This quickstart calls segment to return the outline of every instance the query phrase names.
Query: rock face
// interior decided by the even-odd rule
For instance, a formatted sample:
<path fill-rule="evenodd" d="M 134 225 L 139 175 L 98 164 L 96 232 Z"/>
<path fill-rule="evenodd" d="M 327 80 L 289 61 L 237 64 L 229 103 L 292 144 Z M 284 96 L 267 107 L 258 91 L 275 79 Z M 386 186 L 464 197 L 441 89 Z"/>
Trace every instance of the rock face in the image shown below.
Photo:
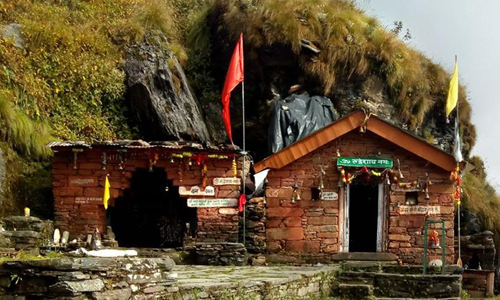
<path fill-rule="evenodd" d="M 198 104 L 190 88 L 181 65 L 173 53 L 163 48 L 168 44 L 165 37 L 146 35 L 144 43 L 132 46 L 127 50 L 127 59 L 125 63 L 125 70 L 127 77 L 127 91 L 126 95 L 141 130 L 147 139 L 154 140 L 181 139 L 203 141 L 208 141 L 210 138 Z"/>
<path fill-rule="evenodd" d="M 21 34 L 21 25 L 16 23 L 10 23 L 12 24 L 5 25 L 2 30 L 2 38 L 6 39 L 10 39 L 13 41 L 13 45 L 18 48 L 23 48 L 24 40 Z"/>

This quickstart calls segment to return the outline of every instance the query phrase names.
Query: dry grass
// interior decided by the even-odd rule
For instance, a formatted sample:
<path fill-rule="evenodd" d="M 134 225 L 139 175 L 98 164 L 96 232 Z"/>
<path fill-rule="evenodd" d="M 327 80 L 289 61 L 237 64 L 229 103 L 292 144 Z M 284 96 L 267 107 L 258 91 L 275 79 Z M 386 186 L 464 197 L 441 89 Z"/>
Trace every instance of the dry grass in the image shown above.
<path fill-rule="evenodd" d="M 355 77 L 365 78 L 374 73 L 384 80 L 392 103 L 398 110 L 401 117 L 408 122 L 412 128 L 418 128 L 423 122 L 430 110 L 443 110 L 450 75 L 440 67 L 399 39 L 394 33 L 383 28 L 376 19 L 367 16 L 350 1 L 336 0 L 215 0 L 214 8 L 222 18 L 223 24 L 236 40 L 239 32 L 244 31 L 246 46 L 248 50 L 276 45 L 288 45 L 298 57 L 301 52 L 301 38 L 315 42 L 322 50 L 316 62 L 306 59 L 300 59 L 300 67 L 306 75 L 319 81 L 326 96 L 330 95 L 339 81 L 345 81 Z M 470 108 L 466 102 L 463 86 L 461 96 L 461 119 L 466 126 L 470 128 Z M 472 146 L 476 135 L 473 131 L 467 142 Z"/>
<path fill-rule="evenodd" d="M 485 170 L 483 161 L 478 157 L 471 157 L 471 162 L 476 168 L 475 170 L 467 174 L 463 178 L 463 203 L 465 208 L 478 215 L 482 223 L 483 227 L 495 233 L 495 241 L 498 246 L 500 243 L 500 219 L 499 215 L 500 209 L 500 197 L 492 186 L 486 180 L 487 176 Z"/>

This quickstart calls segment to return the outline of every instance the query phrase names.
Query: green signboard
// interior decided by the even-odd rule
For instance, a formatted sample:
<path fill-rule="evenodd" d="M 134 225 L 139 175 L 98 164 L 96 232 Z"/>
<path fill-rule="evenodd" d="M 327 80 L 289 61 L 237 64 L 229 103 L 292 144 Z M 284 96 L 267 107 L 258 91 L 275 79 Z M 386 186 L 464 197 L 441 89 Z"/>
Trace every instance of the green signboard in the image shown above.
<path fill-rule="evenodd" d="M 345 167 L 358 167 L 379 168 L 393 168 L 393 160 L 388 158 L 366 158 L 344 157 L 338 157 L 337 162 L 338 167 L 344 166 Z"/>

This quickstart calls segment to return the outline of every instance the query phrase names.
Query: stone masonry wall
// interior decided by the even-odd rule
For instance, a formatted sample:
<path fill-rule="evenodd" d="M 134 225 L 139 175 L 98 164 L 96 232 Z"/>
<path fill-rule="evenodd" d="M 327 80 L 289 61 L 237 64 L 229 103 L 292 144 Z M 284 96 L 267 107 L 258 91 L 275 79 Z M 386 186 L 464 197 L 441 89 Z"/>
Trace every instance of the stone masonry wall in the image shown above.
<path fill-rule="evenodd" d="M 134 171 L 140 168 L 148 169 L 150 165 L 150 150 L 130 150 L 123 154 L 124 163 L 120 166 L 120 155 L 116 150 L 86 149 L 82 152 L 78 153 L 76 166 L 72 150 L 55 152 L 52 165 L 53 171 L 53 184 L 55 219 L 55 227 L 62 231 L 67 230 L 71 233 L 70 239 L 92 233 L 96 227 L 102 232 L 105 232 L 106 220 L 106 213 L 102 201 L 105 177 L 109 173 L 111 199 L 108 204 L 113 207 L 115 199 L 123 195 L 123 190 L 129 188 Z M 209 242 L 221 241 L 238 242 L 238 211 L 236 206 L 229 208 L 198 208 L 197 240 Z M 167 174 L 167 178 L 172 181 L 174 186 L 202 186 L 201 166 L 196 165 L 196 160 L 189 166 L 177 159 L 170 163 L 170 152 L 160 152 L 154 168 L 164 168 Z M 207 184 L 212 185 L 213 177 L 232 177 L 232 159 L 207 159 L 206 163 L 207 167 Z M 215 186 L 215 198 L 239 198 L 239 186 Z M 102 155 L 106 151 L 106 162 L 104 171 Z M 241 167 L 238 166 L 238 176 L 241 176 Z M 182 173 L 178 164 L 181 164 Z"/>
<path fill-rule="evenodd" d="M 419 193 L 418 197 L 419 205 L 433 205 L 440 206 L 441 214 L 436 216 L 445 220 L 447 262 L 452 262 L 454 253 L 453 244 L 454 231 L 453 226 L 454 210 L 453 193 L 453 184 L 449 177 L 451 170 L 445 171 L 421 158 L 372 133 L 361 133 L 353 131 L 288 165 L 278 170 L 273 170 L 269 172 L 266 190 L 267 212 L 266 235 L 268 246 L 267 250 L 272 253 L 285 252 L 295 252 L 327 255 L 339 251 L 339 226 L 341 226 L 339 218 L 339 200 L 312 201 L 311 189 L 319 186 L 320 165 L 323 165 L 326 173 L 323 177 L 325 191 L 337 191 L 341 200 L 343 193 L 338 187 L 340 175 L 336 165 L 337 149 L 344 157 L 370 157 L 393 158 L 395 165 L 399 158 L 404 177 L 403 182 L 408 182 L 419 179 L 425 181 L 427 172 L 433 184 L 429 189 L 430 200 L 424 200 L 424 193 Z M 398 215 L 396 203 L 405 204 L 405 191 L 396 191 L 393 185 L 388 193 L 387 209 L 389 213 L 384 247 L 384 251 L 391 252 L 401 257 L 406 263 L 422 263 L 423 251 L 423 229 L 425 217 L 421 215 Z M 290 203 L 294 182 L 302 193 L 301 200 L 294 204 Z M 440 250 L 430 250 L 428 259 L 439 258 Z M 441 242 L 441 230 L 437 230 Z M 439 224 L 432 228 L 440 228 Z"/>
<path fill-rule="evenodd" d="M 178 291 L 177 283 L 171 271 L 175 264 L 171 258 L 165 257 L 161 258 L 63 258 L 23 261 L 5 261 L 0 268 L 0 299 L 42 299 L 67 300 L 104 299 L 137 300 L 159 298 L 163 299 L 169 295 Z"/>

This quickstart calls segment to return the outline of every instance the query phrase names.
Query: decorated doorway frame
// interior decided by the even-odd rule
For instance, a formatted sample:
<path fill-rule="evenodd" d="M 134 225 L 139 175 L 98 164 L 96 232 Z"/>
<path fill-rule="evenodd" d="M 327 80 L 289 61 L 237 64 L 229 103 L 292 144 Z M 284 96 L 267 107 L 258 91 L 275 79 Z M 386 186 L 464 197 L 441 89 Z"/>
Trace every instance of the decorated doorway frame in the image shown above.
<path fill-rule="evenodd" d="M 385 251 L 384 243 L 386 238 L 385 236 L 386 232 L 387 220 L 387 204 L 385 194 L 385 187 L 383 183 L 378 183 L 377 218 L 377 227 L 376 248 L 376 252 L 381 252 Z M 349 252 L 349 226 L 350 218 L 349 214 L 350 200 L 350 184 L 345 185 L 345 191 L 344 196 L 342 200 L 341 214 L 344 221 L 341 224 L 341 235 L 340 252 Z"/>

